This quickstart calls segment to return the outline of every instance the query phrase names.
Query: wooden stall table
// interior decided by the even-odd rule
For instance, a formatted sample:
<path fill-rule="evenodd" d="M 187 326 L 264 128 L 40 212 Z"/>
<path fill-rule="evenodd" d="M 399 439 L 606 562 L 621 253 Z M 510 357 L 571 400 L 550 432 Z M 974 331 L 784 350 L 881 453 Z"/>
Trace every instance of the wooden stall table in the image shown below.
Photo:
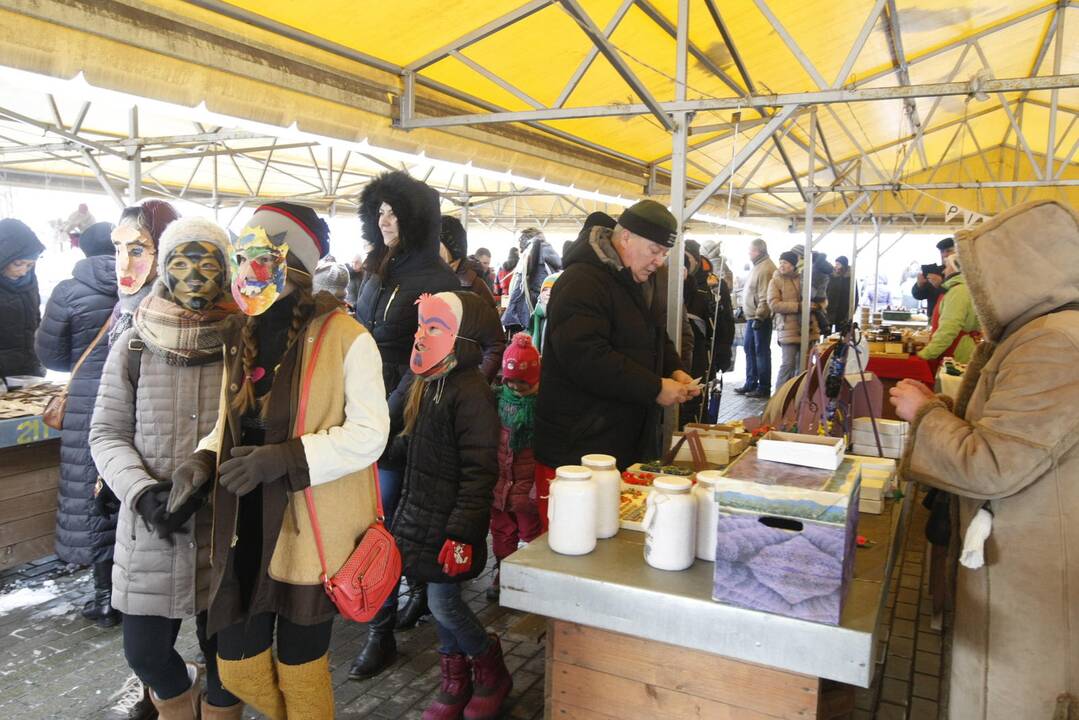
<path fill-rule="evenodd" d="M 49 399 L 63 387 L 49 383 L 22 390 L 13 390 L 0 396 L 0 571 L 53 553 L 60 456 L 60 433 L 44 424 L 40 415 Z"/>
<path fill-rule="evenodd" d="M 910 493 L 900 502 L 889 501 L 883 515 L 860 515 L 858 531 L 875 544 L 856 550 L 854 575 L 838 627 L 722 604 L 712 600 L 714 564 L 698 560 L 685 572 L 666 572 L 649 567 L 643 559 L 644 533 L 623 530 L 613 538 L 599 541 L 594 552 L 583 556 L 562 556 L 550 550 L 544 535 L 501 562 L 501 605 L 547 617 L 545 705 L 546 718 L 618 718 L 622 720 L 752 718 L 828 718 L 836 710 L 828 705 L 834 681 L 868 688 L 879 665 L 878 630 L 895 562 L 909 519 Z"/>
<path fill-rule="evenodd" d="M 905 357 L 885 356 L 871 354 L 865 370 L 875 374 L 881 381 L 883 391 L 882 416 L 888 419 L 899 419 L 895 413 L 895 409 L 889 401 L 889 390 L 897 384 L 901 379 L 912 379 L 922 382 L 932 389 L 935 385 L 935 378 L 929 363 L 916 355 L 909 355 Z"/>

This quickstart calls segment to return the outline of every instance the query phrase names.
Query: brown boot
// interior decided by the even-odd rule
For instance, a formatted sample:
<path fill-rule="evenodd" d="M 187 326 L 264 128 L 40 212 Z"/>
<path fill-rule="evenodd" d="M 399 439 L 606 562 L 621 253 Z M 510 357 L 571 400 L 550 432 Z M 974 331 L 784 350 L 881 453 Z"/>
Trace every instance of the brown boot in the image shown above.
<path fill-rule="evenodd" d="M 483 653 L 472 658 L 474 671 L 474 688 L 472 697 L 464 710 L 464 719 L 469 720 L 491 720 L 497 717 L 505 700 L 512 690 L 512 678 L 504 662 L 499 638 L 491 633 L 491 643 Z"/>
<path fill-rule="evenodd" d="M 434 700 L 423 712 L 422 720 L 458 720 L 462 713 L 472 694 L 472 686 L 469 660 L 463 653 L 441 654 L 441 682 L 440 691 Z"/>
<path fill-rule="evenodd" d="M 164 700 L 158 699 L 151 689 L 150 694 L 153 705 L 157 709 L 159 720 L 199 720 L 199 690 L 197 686 L 198 671 L 194 665 L 189 663 L 186 667 L 191 683 L 187 691 L 178 696 Z"/>
<path fill-rule="evenodd" d="M 241 720 L 245 706 L 244 702 L 239 702 L 231 706 L 225 707 L 220 707 L 209 704 L 204 695 L 201 700 L 201 720 Z"/>

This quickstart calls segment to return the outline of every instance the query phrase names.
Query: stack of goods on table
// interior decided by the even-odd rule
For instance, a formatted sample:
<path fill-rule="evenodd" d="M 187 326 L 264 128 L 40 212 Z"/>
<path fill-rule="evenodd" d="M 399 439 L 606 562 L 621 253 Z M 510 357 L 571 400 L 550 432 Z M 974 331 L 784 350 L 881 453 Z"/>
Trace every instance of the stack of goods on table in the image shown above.
<path fill-rule="evenodd" d="M 861 485 L 859 497 L 859 513 L 878 514 L 883 513 L 885 499 L 893 494 L 897 487 L 897 465 L 894 459 L 853 454 L 849 454 L 845 457 L 859 466 L 861 475 Z"/>
<path fill-rule="evenodd" d="M 868 417 L 856 417 L 853 421 L 851 431 L 851 449 L 855 454 L 871 456 L 880 456 L 896 459 L 901 458 L 905 445 L 909 427 L 908 423 L 900 420 L 880 419 L 875 419 Z M 874 433 L 874 421 L 878 432 Z M 880 446 L 878 449 L 877 440 L 879 435 Z"/>
<path fill-rule="evenodd" d="M 41 415 L 51 399 L 63 391 L 63 386 L 55 383 L 41 381 L 31 385 L 29 385 L 0 394 L 0 420 Z"/>
<path fill-rule="evenodd" d="M 715 566 L 713 597 L 715 601 L 822 623 L 838 624 L 853 572 L 861 474 L 860 464 L 844 457 L 842 439 L 771 432 L 731 464 L 714 486 L 717 510 Z M 793 464 L 807 462 L 817 467 Z"/>

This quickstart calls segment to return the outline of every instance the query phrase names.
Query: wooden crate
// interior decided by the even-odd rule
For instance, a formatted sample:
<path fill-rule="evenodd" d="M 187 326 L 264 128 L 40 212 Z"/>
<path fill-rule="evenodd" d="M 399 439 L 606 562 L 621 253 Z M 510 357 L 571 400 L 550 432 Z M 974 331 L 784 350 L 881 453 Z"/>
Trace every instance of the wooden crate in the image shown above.
<path fill-rule="evenodd" d="M 720 720 L 729 719 L 768 720 L 778 718 L 816 718 L 818 714 L 820 679 L 752 664 L 715 655 L 558 620 L 549 620 L 546 645 L 545 716 L 549 718 L 617 718 L 621 720 Z"/>
<path fill-rule="evenodd" d="M 0 450 L 0 571 L 53 553 L 55 520 L 59 474 L 59 441 L 48 441 Z"/>

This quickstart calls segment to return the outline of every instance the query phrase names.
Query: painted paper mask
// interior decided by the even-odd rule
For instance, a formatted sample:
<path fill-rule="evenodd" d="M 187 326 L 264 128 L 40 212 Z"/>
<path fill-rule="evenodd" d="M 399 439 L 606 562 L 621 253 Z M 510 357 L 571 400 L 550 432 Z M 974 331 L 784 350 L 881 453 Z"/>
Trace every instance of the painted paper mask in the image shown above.
<path fill-rule="evenodd" d="M 425 294 L 417 300 L 418 310 L 418 325 L 410 365 L 413 372 L 421 376 L 429 372 L 449 356 L 453 349 L 459 329 L 459 319 L 449 304 L 441 297 Z"/>
<path fill-rule="evenodd" d="M 261 226 L 244 228 L 239 235 L 232 238 L 229 261 L 232 278 L 232 294 L 240 310 L 247 315 L 258 315 L 266 311 L 278 298 L 285 288 L 287 269 L 286 257 L 289 249 L 287 243 L 274 244 L 284 237 L 284 232 L 271 238 Z"/>
<path fill-rule="evenodd" d="M 225 292 L 225 259 L 219 248 L 212 243 L 203 241 L 189 241 L 176 246 L 164 259 L 165 276 L 163 280 L 176 301 L 185 308 L 196 311 L 203 311 L 215 305 Z"/>
<path fill-rule="evenodd" d="M 156 249 L 149 233 L 134 222 L 123 222 L 113 230 L 111 236 L 116 252 L 116 271 L 119 293 L 126 295 L 133 295 L 156 277 Z"/>

